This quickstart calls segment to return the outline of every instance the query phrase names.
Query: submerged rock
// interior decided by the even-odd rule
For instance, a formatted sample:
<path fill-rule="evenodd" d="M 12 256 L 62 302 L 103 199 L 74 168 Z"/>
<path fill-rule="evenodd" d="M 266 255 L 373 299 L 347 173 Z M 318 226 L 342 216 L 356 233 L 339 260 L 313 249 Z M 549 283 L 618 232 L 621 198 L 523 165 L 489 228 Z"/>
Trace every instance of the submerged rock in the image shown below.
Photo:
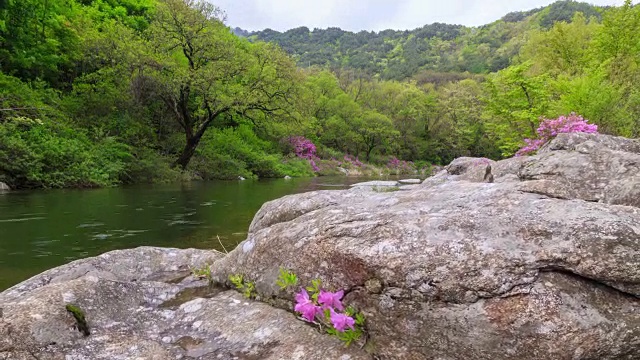
<path fill-rule="evenodd" d="M 324 335 L 299 320 L 292 313 L 246 299 L 236 292 L 211 286 L 206 279 L 197 279 L 190 275 L 189 267 L 204 267 L 220 258 L 221 254 L 210 251 L 144 248 L 111 252 L 98 257 L 78 261 L 46 272 L 0 294 L 0 359 L 14 360 L 93 359 L 363 359 L 370 358 L 356 349 L 345 349 L 339 340 Z M 87 331 L 79 331 L 77 323 L 78 312 L 86 319 Z M 73 304 L 74 313 L 68 312 L 68 304 Z"/>
<path fill-rule="evenodd" d="M 331 290 L 345 289 L 347 302 L 365 313 L 372 352 L 381 359 L 506 359 L 640 359 L 640 243 L 639 142 L 601 135 L 560 135 L 536 156 L 495 162 L 485 159 L 461 158 L 413 191 L 385 193 L 354 191 L 317 192 L 290 196 L 265 204 L 254 219 L 247 240 L 213 267 L 213 277 L 223 282 L 229 274 L 240 273 L 255 283 L 259 293 L 288 300 L 274 285 L 282 266 L 296 273 L 303 285 L 318 277 Z M 488 165 L 492 170 L 493 183 L 485 182 Z"/>

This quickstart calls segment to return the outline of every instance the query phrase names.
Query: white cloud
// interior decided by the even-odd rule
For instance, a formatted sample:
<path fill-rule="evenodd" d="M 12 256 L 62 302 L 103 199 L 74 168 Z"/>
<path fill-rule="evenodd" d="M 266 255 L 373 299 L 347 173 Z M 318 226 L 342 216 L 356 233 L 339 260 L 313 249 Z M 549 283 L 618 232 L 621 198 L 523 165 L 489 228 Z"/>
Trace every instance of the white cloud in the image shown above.
<path fill-rule="evenodd" d="M 333 26 L 352 31 L 366 30 L 403 29 L 412 29 L 436 22 L 474 26 L 486 24 L 496 20 L 510 12 L 530 9 L 550 4 L 555 0 L 324 0 L 320 1 L 298 0 L 208 0 L 228 12 L 228 25 L 249 30 L 260 30 L 269 28 L 282 31 L 301 26 L 324 28 Z M 621 5 L 625 0 L 592 0 L 588 2 L 598 5 Z"/>

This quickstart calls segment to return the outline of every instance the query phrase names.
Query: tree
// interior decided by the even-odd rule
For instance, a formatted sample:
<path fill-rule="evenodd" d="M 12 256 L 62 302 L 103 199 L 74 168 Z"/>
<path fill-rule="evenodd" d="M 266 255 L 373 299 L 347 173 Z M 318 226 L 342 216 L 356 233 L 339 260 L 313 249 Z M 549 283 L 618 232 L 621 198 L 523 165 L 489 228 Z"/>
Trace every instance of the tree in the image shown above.
<path fill-rule="evenodd" d="M 318 134 L 323 144 L 348 152 L 355 153 L 357 156 L 360 149 L 356 140 L 352 125 L 354 121 L 361 117 L 362 110 L 358 104 L 349 96 L 341 92 L 327 102 L 325 116 L 318 119 L 322 132 Z"/>
<path fill-rule="evenodd" d="M 577 13 L 571 23 L 560 22 L 555 24 L 549 31 L 533 31 L 531 37 L 522 50 L 524 59 L 532 59 L 540 67 L 539 72 L 549 73 L 553 75 L 560 74 L 575 75 L 580 74 L 587 69 L 591 56 L 590 52 L 593 47 L 593 37 L 601 25 L 594 22 L 588 22 L 583 13 Z"/>
<path fill-rule="evenodd" d="M 419 88 L 412 83 L 404 83 L 393 81 L 382 82 L 378 81 L 366 82 L 360 101 L 363 107 L 381 113 L 391 120 L 394 128 L 398 131 L 398 156 L 405 160 L 417 158 L 424 143 L 425 128 L 429 118 L 435 111 L 435 98 L 433 94 Z"/>
<path fill-rule="evenodd" d="M 486 100 L 487 110 L 487 129 L 493 135 L 493 139 L 502 151 L 503 156 L 511 156 L 519 149 L 522 139 L 533 137 L 538 126 L 540 116 L 546 115 L 550 104 L 550 94 L 547 86 L 550 77 L 546 74 L 534 76 L 528 74 L 532 66 L 531 61 L 519 65 L 513 66 L 499 72 L 488 79 L 487 84 L 488 95 Z"/>
<path fill-rule="evenodd" d="M 56 87 L 62 87 L 62 82 L 72 79 L 73 66 L 72 62 L 77 58 L 80 40 L 77 32 L 70 24 L 78 15 L 78 7 L 74 2 L 66 0 L 5 0 L 0 2 L 0 67 L 3 72 L 26 81 L 38 79 L 44 80 Z"/>
<path fill-rule="evenodd" d="M 238 38 L 223 24 L 224 14 L 216 7 L 205 1 L 191 0 L 163 0 L 158 6 L 157 17 L 150 28 L 150 52 L 154 55 L 140 72 L 138 76 L 149 76 L 156 80 L 158 94 L 184 132 L 185 145 L 174 165 L 186 169 L 204 133 L 212 126 L 224 126 L 221 121 L 236 117 L 246 118 L 256 121 L 276 116 L 289 116 L 292 99 L 295 95 L 298 82 L 298 74 L 292 61 L 275 46 L 262 43 L 252 44 Z"/>
<path fill-rule="evenodd" d="M 631 88 L 637 87 L 637 83 L 640 79 L 640 59 L 640 38 L 637 33 L 640 33 L 640 6 L 633 6 L 631 0 L 626 0 L 624 5 L 620 7 L 611 9 L 606 12 L 604 16 L 602 29 L 599 33 L 596 40 L 597 46 L 597 58 L 603 65 L 607 66 L 611 80 L 619 85 L 627 86 Z"/>
<path fill-rule="evenodd" d="M 399 132 L 394 129 L 393 124 L 386 116 L 374 111 L 365 111 L 362 116 L 362 117 L 352 122 L 353 131 L 360 137 L 360 141 L 366 156 L 366 161 L 370 161 L 373 150 L 382 145 L 390 143 L 395 137 L 399 136 Z"/>
<path fill-rule="evenodd" d="M 594 17 L 600 21 L 601 14 L 598 8 L 588 3 L 569 0 L 563 0 L 561 1 L 557 1 L 549 6 L 542 12 L 540 20 L 540 25 L 547 29 L 551 27 L 556 23 L 563 22 L 570 22 L 574 17 L 578 13 L 584 14 L 587 18 Z"/>

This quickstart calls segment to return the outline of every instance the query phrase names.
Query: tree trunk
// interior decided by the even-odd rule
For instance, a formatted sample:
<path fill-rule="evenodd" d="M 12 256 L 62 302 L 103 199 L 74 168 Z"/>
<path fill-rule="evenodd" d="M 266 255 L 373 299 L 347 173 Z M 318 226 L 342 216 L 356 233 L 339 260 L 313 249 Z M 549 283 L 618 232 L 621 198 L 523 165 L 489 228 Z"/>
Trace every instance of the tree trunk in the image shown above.
<path fill-rule="evenodd" d="M 370 162 L 370 156 L 372 152 L 375 147 L 376 146 L 368 146 L 366 152 L 366 161 L 369 162 Z"/>
<path fill-rule="evenodd" d="M 191 159 L 195 153 L 195 151 L 202 137 L 213 121 L 219 116 L 229 110 L 229 108 L 222 108 L 215 112 L 209 111 L 209 114 L 206 119 L 200 119 L 196 121 L 189 117 L 190 116 L 188 112 L 185 98 L 184 95 L 181 106 L 182 110 L 182 115 L 178 114 L 178 118 L 182 117 L 183 125 L 185 132 L 186 144 L 178 159 L 172 164 L 173 168 L 180 166 L 184 170 L 186 169 Z M 194 129 L 193 125 L 201 122 L 201 125 Z"/>
<path fill-rule="evenodd" d="M 197 135 L 188 138 L 185 146 L 179 157 L 172 165 L 173 168 L 180 166 L 181 169 L 184 170 L 186 169 L 191 159 L 195 153 L 195 151 L 201 139 L 201 135 L 195 134 Z"/>

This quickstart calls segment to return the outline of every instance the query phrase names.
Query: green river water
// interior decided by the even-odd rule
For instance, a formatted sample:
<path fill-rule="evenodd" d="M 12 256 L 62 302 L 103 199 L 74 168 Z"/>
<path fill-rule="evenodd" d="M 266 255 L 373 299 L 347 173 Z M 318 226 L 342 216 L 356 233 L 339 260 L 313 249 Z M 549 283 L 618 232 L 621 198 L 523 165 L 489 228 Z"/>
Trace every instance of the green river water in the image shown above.
<path fill-rule="evenodd" d="M 141 186 L 85 190 L 19 191 L 0 194 L 0 291 L 50 268 L 78 259 L 97 255 L 111 250 L 146 246 L 210 248 L 221 249 L 217 236 L 229 251 L 246 238 L 247 229 L 255 213 L 265 202 L 290 194 L 323 189 L 341 189 L 352 183 L 365 180 L 340 177 L 336 178 L 282 179 L 251 181 L 217 181 L 155 186 Z"/>

